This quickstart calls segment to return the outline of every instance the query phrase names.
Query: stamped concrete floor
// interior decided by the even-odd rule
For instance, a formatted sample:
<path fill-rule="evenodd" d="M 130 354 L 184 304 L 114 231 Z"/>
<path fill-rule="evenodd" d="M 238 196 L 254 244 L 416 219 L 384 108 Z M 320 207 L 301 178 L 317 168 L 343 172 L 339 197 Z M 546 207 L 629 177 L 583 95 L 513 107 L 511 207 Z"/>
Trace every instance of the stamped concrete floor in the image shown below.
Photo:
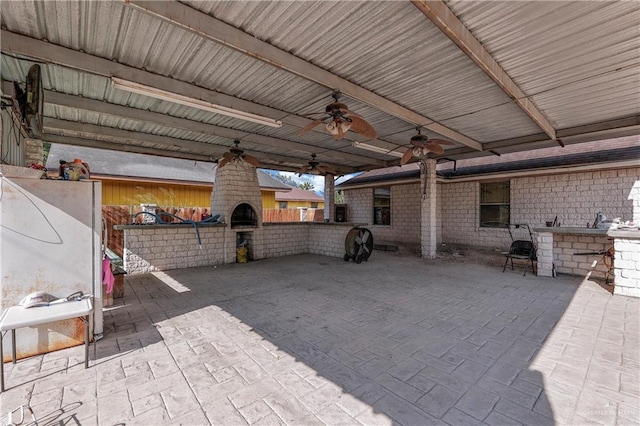
<path fill-rule="evenodd" d="M 376 251 L 368 263 L 359 264 L 311 254 L 232 265 L 177 270 L 126 278 L 126 297 L 105 313 L 105 336 L 92 347 L 91 368 L 84 370 L 82 346 L 6 364 L 8 391 L 1 395 L 3 413 L 22 403 L 30 404 L 42 424 L 234 425 L 257 424 L 414 425 L 447 424 L 453 425 L 640 424 L 640 354 L 639 299 L 614 296 L 596 283 L 573 277 L 543 278 L 485 265 L 432 261 Z"/>

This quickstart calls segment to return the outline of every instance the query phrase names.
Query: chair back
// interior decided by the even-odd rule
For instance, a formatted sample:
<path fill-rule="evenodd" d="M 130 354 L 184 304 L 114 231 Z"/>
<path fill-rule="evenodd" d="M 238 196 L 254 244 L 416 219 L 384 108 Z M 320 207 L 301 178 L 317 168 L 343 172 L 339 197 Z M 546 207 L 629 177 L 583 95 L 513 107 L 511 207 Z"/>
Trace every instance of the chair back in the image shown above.
<path fill-rule="evenodd" d="M 535 258 L 535 247 L 531 241 L 523 240 L 515 240 L 511 245 L 509 251 L 509 255 L 526 256 L 531 258 Z"/>

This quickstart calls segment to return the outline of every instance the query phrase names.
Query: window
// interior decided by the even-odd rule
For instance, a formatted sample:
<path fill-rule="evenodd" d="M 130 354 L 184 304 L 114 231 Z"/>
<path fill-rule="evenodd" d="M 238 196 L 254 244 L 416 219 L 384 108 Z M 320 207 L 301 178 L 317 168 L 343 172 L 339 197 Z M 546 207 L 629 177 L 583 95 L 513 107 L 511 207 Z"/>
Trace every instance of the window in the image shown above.
<path fill-rule="evenodd" d="M 480 227 L 506 227 L 510 220 L 510 181 L 501 182 L 481 183 L 480 186 Z"/>
<path fill-rule="evenodd" d="M 279 204 L 279 208 L 282 209 L 287 209 L 288 207 L 288 202 L 284 201 L 280 201 Z"/>
<path fill-rule="evenodd" d="M 374 188 L 374 218 L 373 223 L 376 225 L 390 225 L 390 187 L 385 187 L 381 188 Z"/>
<path fill-rule="evenodd" d="M 318 208 L 318 202 L 311 202 L 311 208 L 315 208 L 314 209 Z"/>

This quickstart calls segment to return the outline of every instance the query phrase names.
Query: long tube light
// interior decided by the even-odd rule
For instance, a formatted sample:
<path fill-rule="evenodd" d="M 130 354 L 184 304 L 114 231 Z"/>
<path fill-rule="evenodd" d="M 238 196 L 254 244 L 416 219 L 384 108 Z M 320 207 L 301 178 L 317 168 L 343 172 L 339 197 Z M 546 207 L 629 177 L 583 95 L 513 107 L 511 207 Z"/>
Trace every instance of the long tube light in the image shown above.
<path fill-rule="evenodd" d="M 373 152 L 384 154 L 400 158 L 404 155 L 402 153 L 384 148 L 359 142 L 353 142 L 352 146 Z"/>
<path fill-rule="evenodd" d="M 277 128 L 282 127 L 282 122 L 274 119 L 218 105 L 156 88 L 129 81 L 116 77 L 111 77 L 111 85 L 115 88 L 139 94 L 174 103 L 203 110 L 268 126 Z"/>

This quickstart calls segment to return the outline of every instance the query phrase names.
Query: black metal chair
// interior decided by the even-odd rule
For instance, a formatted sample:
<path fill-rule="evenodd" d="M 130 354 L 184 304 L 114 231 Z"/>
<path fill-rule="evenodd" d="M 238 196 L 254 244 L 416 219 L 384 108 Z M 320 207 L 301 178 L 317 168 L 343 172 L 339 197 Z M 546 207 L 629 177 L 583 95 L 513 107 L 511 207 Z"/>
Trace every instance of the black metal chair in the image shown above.
<path fill-rule="evenodd" d="M 512 269 L 514 271 L 514 265 L 513 260 L 525 260 L 523 276 L 525 276 L 528 268 L 529 262 L 531 263 L 532 271 L 535 273 L 534 261 L 536 260 L 536 250 L 534 245 L 531 241 L 523 240 L 514 240 L 512 243 L 506 255 L 505 263 L 503 269 L 504 273 L 510 260 Z"/>

